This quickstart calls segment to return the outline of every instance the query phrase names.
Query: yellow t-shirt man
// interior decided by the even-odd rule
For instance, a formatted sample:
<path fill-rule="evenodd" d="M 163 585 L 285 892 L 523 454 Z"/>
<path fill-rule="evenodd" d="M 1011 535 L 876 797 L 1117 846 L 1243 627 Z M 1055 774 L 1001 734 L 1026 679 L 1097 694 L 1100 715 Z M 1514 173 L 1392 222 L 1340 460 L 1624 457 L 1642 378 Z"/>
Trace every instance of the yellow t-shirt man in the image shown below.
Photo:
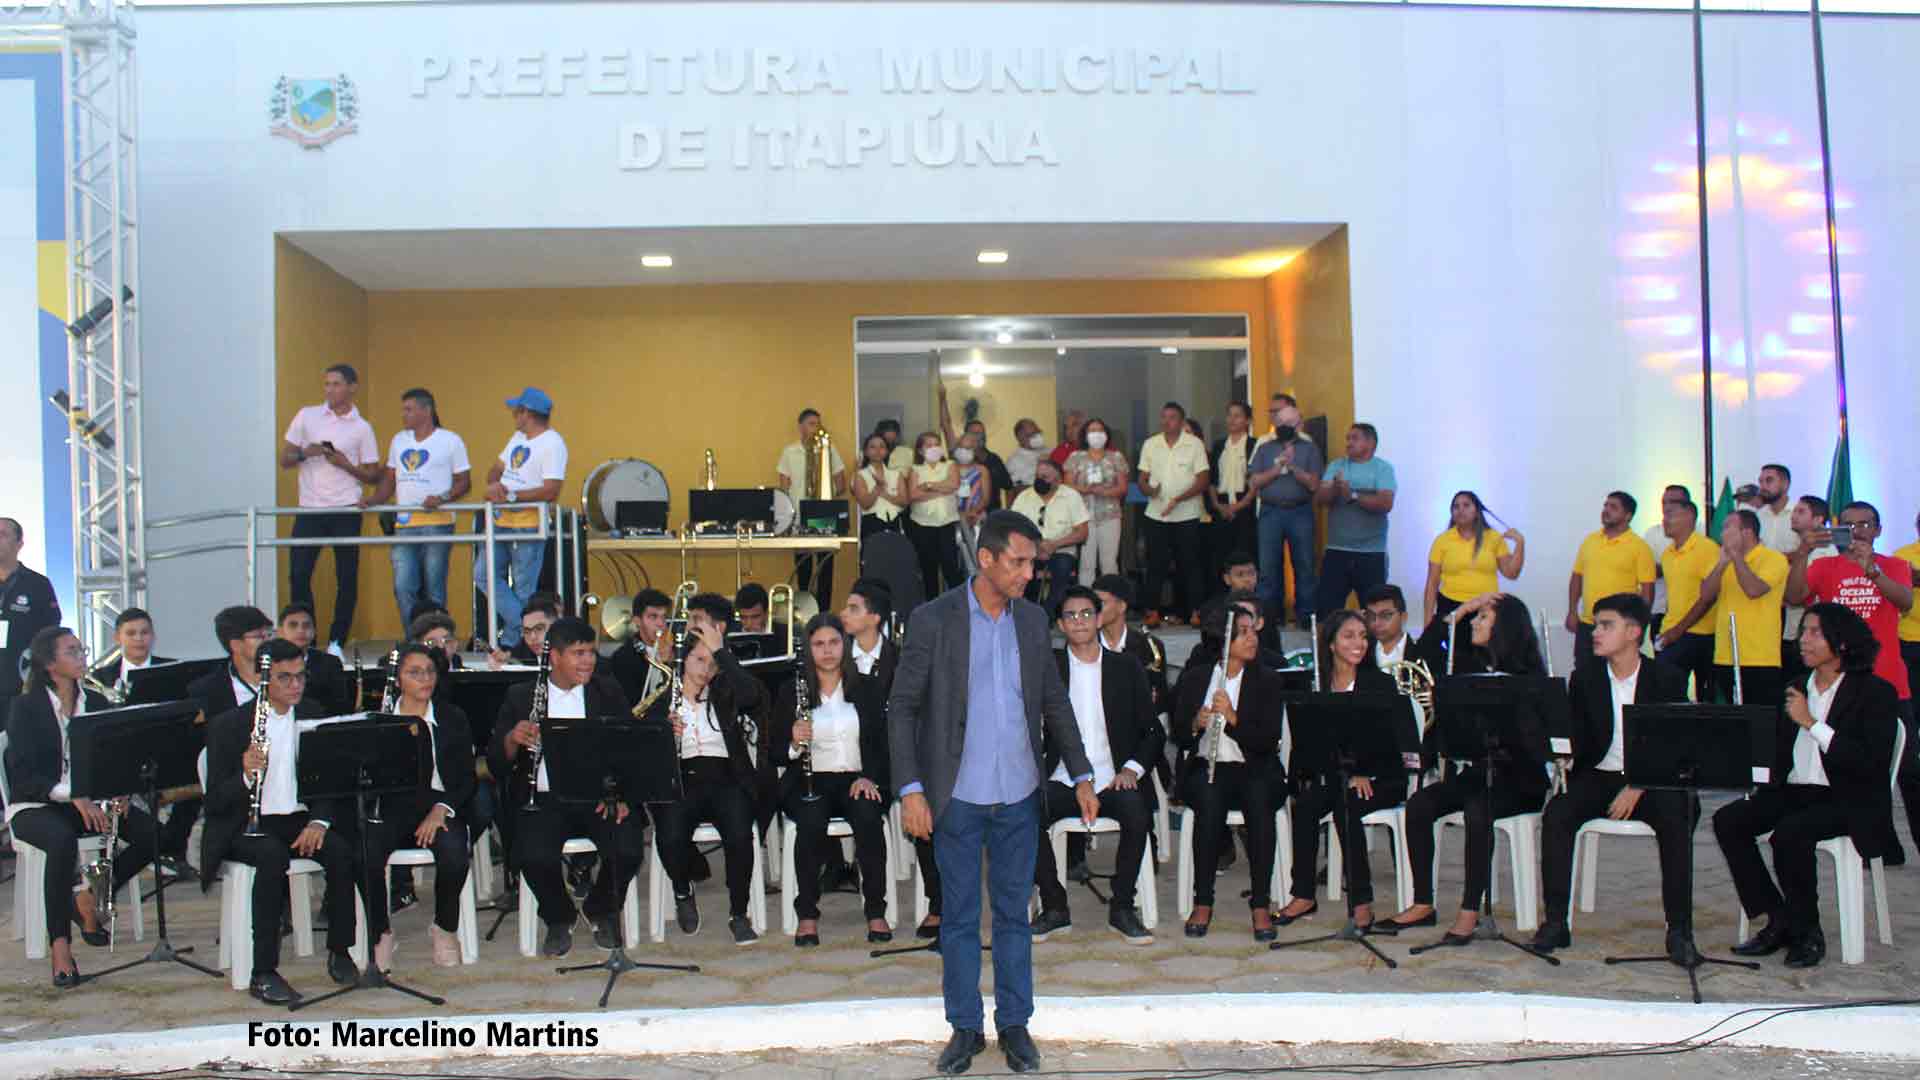
<path fill-rule="evenodd" d="M 1643 539 L 1629 530 L 1615 537 L 1608 537 L 1604 530 L 1596 530 L 1582 541 L 1572 571 L 1582 576 L 1582 592 L 1579 618 L 1583 623 L 1593 624 L 1593 604 L 1604 597 L 1620 593 L 1637 593 L 1641 585 L 1652 585 L 1656 576 L 1653 552 Z"/>
<path fill-rule="evenodd" d="M 1473 540 L 1461 536 L 1457 529 L 1450 527 L 1436 537 L 1430 548 L 1429 563 L 1439 567 L 1440 577 L 1439 591 L 1441 596 L 1462 603 L 1497 589 L 1498 561 L 1508 556 L 1511 550 L 1504 536 L 1489 530 L 1483 532 L 1477 553 Z"/>
<path fill-rule="evenodd" d="M 1715 637 L 1714 664 L 1722 666 L 1732 665 L 1732 639 L 1728 624 L 1729 614 L 1737 619 L 1740 657 L 1742 667 L 1780 668 L 1784 592 L 1789 566 L 1786 556 L 1763 546 L 1757 546 L 1745 556 L 1746 565 L 1767 584 L 1769 590 L 1759 597 L 1749 597 L 1738 581 L 1736 568 L 1729 566 L 1723 570 L 1718 600 L 1712 614 Z"/>
<path fill-rule="evenodd" d="M 1674 625 L 1698 602 L 1702 584 L 1720 558 L 1720 545 L 1696 530 L 1688 538 L 1684 545 L 1669 544 L 1661 554 L 1660 565 L 1667 585 L 1668 605 L 1667 617 Z M 1687 633 L 1710 636 L 1715 633 L 1713 615 L 1710 611 L 1688 628 Z"/>

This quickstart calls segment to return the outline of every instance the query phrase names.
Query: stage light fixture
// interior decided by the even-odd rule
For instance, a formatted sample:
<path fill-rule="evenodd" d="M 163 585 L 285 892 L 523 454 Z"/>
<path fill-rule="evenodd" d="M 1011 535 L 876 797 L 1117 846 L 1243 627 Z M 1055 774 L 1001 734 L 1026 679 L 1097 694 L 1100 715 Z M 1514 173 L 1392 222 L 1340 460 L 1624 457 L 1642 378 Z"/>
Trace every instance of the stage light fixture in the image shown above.
<path fill-rule="evenodd" d="M 666 254 L 643 254 L 641 259 L 642 266 L 649 269 L 658 269 L 671 268 L 674 264 L 673 256 Z"/>
<path fill-rule="evenodd" d="M 994 265 L 1005 264 L 1009 258 L 1008 252 L 1003 250 L 981 250 L 977 256 L 977 262 L 981 264 Z"/>
<path fill-rule="evenodd" d="M 48 396 L 48 400 L 65 418 L 71 430 L 84 440 L 94 444 L 103 451 L 110 451 L 114 446 L 114 439 L 85 410 L 75 407 L 66 389 L 61 389 Z"/>
<path fill-rule="evenodd" d="M 1009 331 L 1001 330 L 996 333 L 995 338 L 997 344 L 1004 345 L 1009 345 L 1013 343 L 1013 336 Z"/>
<path fill-rule="evenodd" d="M 84 338 L 109 318 L 114 309 L 114 301 L 111 295 L 103 298 L 81 316 L 65 327 L 70 335 L 76 338 Z M 122 302 L 132 302 L 133 293 L 130 287 L 123 286 Z"/>
<path fill-rule="evenodd" d="M 1178 347 L 1170 346 L 1162 346 L 1160 350 L 1163 355 L 1177 355 L 1179 351 Z"/>

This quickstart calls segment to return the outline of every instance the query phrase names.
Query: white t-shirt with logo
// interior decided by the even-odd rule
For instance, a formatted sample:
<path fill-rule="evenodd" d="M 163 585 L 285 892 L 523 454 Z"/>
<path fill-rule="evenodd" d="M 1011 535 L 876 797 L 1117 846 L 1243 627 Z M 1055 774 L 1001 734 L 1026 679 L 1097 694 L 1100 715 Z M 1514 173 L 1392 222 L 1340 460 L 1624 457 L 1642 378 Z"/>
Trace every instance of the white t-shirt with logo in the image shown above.
<path fill-rule="evenodd" d="M 444 428 L 436 428 L 422 441 L 410 430 L 402 430 L 391 439 L 387 463 L 395 477 L 394 503 L 398 505 L 420 506 L 428 496 L 446 497 L 450 493 L 455 475 L 471 470 L 465 442 L 456 434 Z M 452 513 L 448 511 L 397 512 L 395 524 L 401 528 L 452 524 Z"/>
<path fill-rule="evenodd" d="M 549 480 L 564 480 L 567 467 L 567 447 L 561 435 L 553 429 L 549 429 L 530 439 L 524 433 L 516 431 L 499 456 L 504 468 L 500 481 L 509 492 L 524 492 L 539 488 Z M 497 514 L 497 524 L 512 527 L 537 527 L 539 511 L 535 508 L 503 508 Z"/>

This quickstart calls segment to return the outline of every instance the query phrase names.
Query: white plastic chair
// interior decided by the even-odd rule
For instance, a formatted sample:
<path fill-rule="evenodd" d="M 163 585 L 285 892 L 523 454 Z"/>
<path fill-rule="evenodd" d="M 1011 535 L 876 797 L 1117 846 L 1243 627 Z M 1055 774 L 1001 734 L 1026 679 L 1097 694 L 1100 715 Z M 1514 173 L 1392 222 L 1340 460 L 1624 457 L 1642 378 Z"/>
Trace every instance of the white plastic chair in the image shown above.
<path fill-rule="evenodd" d="M 672 888 L 658 851 L 659 839 L 656 829 L 650 851 L 649 888 L 649 927 L 651 940 L 657 943 L 664 941 L 667 909 L 671 902 Z M 754 825 L 752 849 L 754 860 L 750 883 L 748 916 L 755 932 L 764 936 L 767 925 L 766 886 L 758 826 Z M 702 824 L 695 829 L 691 841 L 696 844 L 721 842 L 721 837 L 714 825 Z"/>
<path fill-rule="evenodd" d="M 782 844 L 782 826 L 781 815 L 776 813 L 767 828 L 765 835 L 759 838 L 765 843 L 764 856 L 756 850 L 756 859 L 764 859 L 763 863 L 768 883 L 773 886 L 780 886 L 784 884 L 784 880 L 781 876 L 780 860 L 775 857 Z"/>
<path fill-rule="evenodd" d="M 49 944 L 46 929 L 44 881 L 46 866 L 46 853 L 14 834 L 13 839 L 16 855 L 14 903 L 11 940 L 24 940 L 27 959 L 40 959 L 46 957 Z M 135 941 L 144 940 L 144 902 L 137 877 L 122 885 L 116 905 L 129 911 Z M 103 835 L 79 837 L 77 866 L 83 866 L 100 855 L 107 842 Z M 12 806 L 11 786 L 4 769 L 0 767 L 0 800 Z M 0 757 L 4 756 L 8 738 L 0 730 Z"/>
<path fill-rule="evenodd" d="M 1864 860 L 1848 834 L 1818 842 L 1815 850 L 1834 859 L 1836 887 L 1840 923 L 1842 963 L 1850 965 L 1863 964 L 1865 957 L 1865 877 L 1863 866 L 1870 867 L 1880 942 L 1888 947 L 1893 944 L 1885 880 L 1884 859 Z M 1897 791 L 1898 774 L 1906 743 L 1905 727 L 1896 719 L 1890 784 Z M 1749 937 L 1749 920 L 1743 907 L 1740 912 L 1737 940 L 1744 941 Z M 1762 843 L 1770 837 L 1769 833 L 1755 839 Z"/>
<path fill-rule="evenodd" d="M 1517 931 L 1526 932 L 1538 929 L 1540 917 L 1540 892 L 1538 870 L 1538 856 L 1542 814 L 1536 811 L 1494 819 L 1496 837 L 1504 835 L 1508 841 L 1514 890 L 1514 906 Z M 1437 884 L 1441 830 L 1446 827 L 1465 827 L 1464 812 L 1456 812 L 1435 820 L 1434 828 L 1435 851 L 1433 877 Z M 1497 860 L 1489 881 L 1490 901 L 1499 903 Z"/>
<path fill-rule="evenodd" d="M 1066 851 L 1068 834 L 1118 834 L 1121 828 L 1119 821 L 1099 816 L 1090 827 L 1075 816 L 1054 822 L 1049 828 L 1049 841 L 1052 847 L 1058 880 L 1062 889 L 1066 889 Z M 1150 851 L 1141 860 L 1135 886 L 1136 903 L 1142 923 L 1150 930 L 1158 925 L 1158 906 L 1152 856 Z"/>
<path fill-rule="evenodd" d="M 471 870 L 464 879 L 461 891 L 457 932 L 463 965 L 477 962 L 478 945 L 475 878 Z M 387 861 L 387 867 L 434 867 L 433 851 L 422 848 L 406 848 L 393 851 Z M 436 879 L 435 888 L 440 886 Z"/>
<path fill-rule="evenodd" d="M 537 934 L 538 904 L 524 873 L 520 875 L 518 913 L 518 944 L 521 956 L 534 957 L 538 950 Z M 622 931 L 625 942 L 630 945 L 637 943 L 640 931 L 638 867 L 628 881 L 622 906 Z M 561 851 L 562 857 L 598 853 L 597 845 L 588 838 L 573 838 L 564 842 Z M 469 924 L 468 912 L 462 911 L 462 930 Z M 463 960 L 466 946 L 463 939 Z"/>
<path fill-rule="evenodd" d="M 1413 892 L 1410 857 L 1406 840 L 1404 804 L 1375 811 L 1363 816 L 1363 827 L 1385 829 L 1389 835 L 1389 849 L 1392 853 L 1396 894 L 1399 910 L 1411 905 Z M 1333 828 L 1330 814 L 1322 817 L 1321 827 L 1325 830 L 1328 855 L 1327 872 L 1327 893 L 1330 901 L 1342 900 L 1345 881 L 1344 851 L 1338 832 Z"/>
<path fill-rule="evenodd" d="M 779 814 L 780 822 L 782 880 L 791 884 L 796 882 L 797 829 L 792 821 Z M 897 926 L 897 912 L 896 901 L 897 847 L 888 837 L 884 842 L 886 853 L 886 902 L 885 917 L 890 926 Z M 826 834 L 829 840 L 851 839 L 854 835 L 851 825 L 844 818 L 829 818 Z M 781 906 L 783 931 L 790 935 L 797 932 L 798 915 L 794 909 L 791 897 L 784 897 Z"/>
<path fill-rule="evenodd" d="M 476 899 L 480 901 L 489 901 L 498 893 L 492 857 L 492 842 L 493 826 L 489 825 L 472 843 L 470 879 L 474 884 Z"/>
<path fill-rule="evenodd" d="M 896 798 L 888 810 L 888 835 L 893 850 L 895 881 L 909 881 L 915 873 L 911 864 L 915 858 L 912 838 L 905 833 L 901 801 Z"/>
<path fill-rule="evenodd" d="M 1149 769 L 1156 796 L 1156 806 L 1154 818 L 1154 846 L 1149 852 L 1149 858 L 1167 859 L 1171 846 L 1171 822 L 1172 812 L 1169 797 L 1160 779 L 1158 771 Z"/>
<path fill-rule="evenodd" d="M 1598 818 L 1585 823 L 1576 831 L 1569 885 L 1569 895 L 1578 895 L 1578 910 L 1591 913 L 1595 910 L 1597 898 L 1599 839 L 1605 837 L 1657 838 L 1652 826 L 1641 821 Z M 1568 914 L 1568 927 L 1572 926 L 1574 913 L 1570 904 Z"/>
<path fill-rule="evenodd" d="M 1176 860 L 1176 890 L 1179 915 L 1183 920 L 1191 913 L 1193 906 L 1193 888 L 1196 874 L 1193 837 L 1197 818 L 1192 807 L 1184 807 L 1180 815 L 1180 837 Z M 1289 812 L 1284 806 L 1275 812 L 1276 850 L 1269 896 L 1281 896 L 1291 875 L 1293 856 Z M 1246 816 L 1240 811 L 1229 811 L 1226 817 L 1227 827 L 1244 826 Z"/>

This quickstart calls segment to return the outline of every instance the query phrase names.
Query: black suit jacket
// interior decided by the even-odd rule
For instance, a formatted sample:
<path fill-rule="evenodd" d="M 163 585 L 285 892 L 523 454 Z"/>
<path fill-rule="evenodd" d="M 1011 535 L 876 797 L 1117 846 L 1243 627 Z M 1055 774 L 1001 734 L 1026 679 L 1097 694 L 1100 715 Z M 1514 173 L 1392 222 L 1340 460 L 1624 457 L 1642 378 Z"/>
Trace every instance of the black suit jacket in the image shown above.
<path fill-rule="evenodd" d="M 1136 762 L 1149 773 L 1161 759 L 1165 740 L 1165 732 L 1152 705 L 1148 676 L 1140 664 L 1129 655 L 1101 648 L 1101 703 L 1113 768 L 1118 771 L 1129 761 Z M 1042 778 L 1049 778 L 1060 763 L 1060 755 L 1049 739 L 1045 749 Z M 1054 655 L 1064 683 L 1071 683 L 1068 652 L 1058 649 Z M 1152 787 L 1143 774 L 1141 784 L 1152 799 Z"/>
<path fill-rule="evenodd" d="M 1276 781 L 1284 781 L 1285 772 L 1280 763 L 1283 678 L 1278 672 L 1256 662 L 1243 668 L 1240 698 L 1235 711 L 1239 722 L 1231 733 L 1245 755 L 1250 768 L 1269 770 Z M 1178 782 L 1184 782 L 1185 770 L 1205 760 L 1194 723 L 1205 702 L 1215 663 L 1188 661 L 1173 689 L 1174 706 L 1170 718 L 1170 734 L 1180 753 Z"/>
<path fill-rule="evenodd" d="M 231 687 L 235 673 L 231 663 L 229 664 L 189 683 L 187 687 L 188 698 L 194 702 L 200 711 L 200 723 L 206 723 L 240 706 Z"/>
<path fill-rule="evenodd" d="M 245 827 L 251 801 L 241 761 L 250 742 L 254 720 L 253 706 L 231 708 L 207 721 L 207 766 L 202 825 L 202 859 L 200 869 L 203 890 L 210 888 L 234 842 Z M 308 803 L 310 816 L 343 825 L 351 810 L 333 801 Z M 326 715 L 304 700 L 293 710 L 296 720 L 311 719 Z M 216 673 L 224 680 L 225 672 Z"/>
<path fill-rule="evenodd" d="M 890 761 L 885 718 L 886 702 L 881 685 L 875 677 L 881 669 L 877 663 L 874 675 L 863 677 L 854 675 L 845 679 L 843 693 L 859 715 L 859 743 L 863 776 L 873 781 L 888 799 L 892 798 Z M 772 765 L 787 769 L 778 781 L 777 796 L 783 804 L 803 778 L 798 759 L 792 754 L 792 732 L 795 721 L 795 681 L 790 679 L 780 684 L 772 703 L 770 753 Z"/>
<path fill-rule="evenodd" d="M 458 815 L 466 815 L 476 786 L 473 745 L 470 722 L 463 710 L 454 704 L 436 702 L 433 709 L 437 731 L 430 737 L 425 724 L 421 725 L 422 752 L 423 760 L 429 752 L 429 740 L 435 764 L 439 770 L 444 790 L 437 798 L 426 791 L 432 779 L 430 771 L 422 781 L 427 803 L 444 802 Z"/>
<path fill-rule="evenodd" d="M 879 651 L 872 671 L 865 678 L 877 686 L 883 702 L 886 696 L 890 694 L 900 659 L 900 649 L 893 641 L 883 635 L 880 639 Z M 849 670 L 854 670 L 850 648 L 847 659 Z"/>
<path fill-rule="evenodd" d="M 43 691 L 30 691 L 12 699 L 5 725 L 7 744 L 4 761 L 13 801 L 19 803 L 46 803 L 51 801 L 50 790 L 60 780 L 62 769 L 60 730 L 52 702 Z M 98 711 L 109 707 L 104 697 L 90 691 L 83 691 L 86 711 Z"/>
<path fill-rule="evenodd" d="M 1596 658 L 1579 664 L 1569 682 L 1569 718 L 1575 772 L 1592 770 L 1610 750 L 1614 736 L 1612 681 L 1607 662 Z M 1687 701 L 1688 674 L 1669 665 L 1643 657 L 1635 689 L 1635 701 L 1628 703 L 1641 705 L 1683 703 Z"/>
<path fill-rule="evenodd" d="M 356 711 L 355 682 L 339 658 L 323 650 L 309 648 L 306 653 L 308 679 L 305 695 L 307 707 L 319 710 L 319 715 L 340 715 Z M 377 708 L 378 702 L 370 693 L 369 708 Z M 390 673 L 382 672 L 382 677 L 390 677 Z"/>
<path fill-rule="evenodd" d="M 529 786 L 535 779 L 531 771 L 520 764 L 525 751 L 517 749 L 511 756 L 505 744 L 507 734 L 531 713 L 533 693 L 537 684 L 536 680 L 515 684 L 508 688 L 495 723 L 487 751 L 489 769 L 495 783 L 502 786 L 502 807 L 518 808 L 527 801 Z M 585 723 L 582 730 L 602 716 L 627 716 L 632 708 L 615 679 L 605 675 L 595 674 L 585 687 Z"/>
<path fill-rule="evenodd" d="M 1891 773 L 1898 704 L 1897 692 L 1891 684 L 1870 672 L 1849 672 L 1844 676 L 1825 721 L 1836 733 L 1821 757 L 1830 787 L 1843 805 L 1849 835 L 1864 859 L 1884 855 L 1891 811 Z M 1800 729 L 1782 711 L 1773 777 L 1784 784 L 1792 763 L 1792 751 Z"/>
<path fill-rule="evenodd" d="M 1164 646 L 1160 654 L 1161 660 L 1156 671 L 1153 648 L 1148 640 L 1152 635 L 1146 631 L 1129 627 L 1120 651 L 1135 660 L 1146 675 L 1151 697 L 1151 709 L 1156 716 L 1169 708 L 1169 692 Z M 1103 649 L 1107 648 L 1103 634 L 1101 639 Z"/>
<path fill-rule="evenodd" d="M 1519 792 L 1523 799 L 1544 801 L 1550 786 L 1549 769 L 1551 758 L 1547 720 L 1543 711 L 1537 707 L 1523 710 L 1517 719 L 1521 738 L 1519 744 L 1502 747 L 1503 757 L 1495 762 L 1492 781 L 1495 786 Z M 1496 679 L 1499 675 L 1490 671 L 1482 651 L 1463 646 L 1454 661 L 1456 676 L 1483 675 Z M 1486 781 L 1478 762 L 1462 767 L 1450 761 L 1448 770 L 1468 786 L 1484 785 Z M 1438 752 L 1440 727 L 1436 723 L 1429 730 L 1423 744 L 1423 759 L 1430 762 Z M 1444 667 L 1434 671 L 1436 678 L 1445 680 Z"/>

